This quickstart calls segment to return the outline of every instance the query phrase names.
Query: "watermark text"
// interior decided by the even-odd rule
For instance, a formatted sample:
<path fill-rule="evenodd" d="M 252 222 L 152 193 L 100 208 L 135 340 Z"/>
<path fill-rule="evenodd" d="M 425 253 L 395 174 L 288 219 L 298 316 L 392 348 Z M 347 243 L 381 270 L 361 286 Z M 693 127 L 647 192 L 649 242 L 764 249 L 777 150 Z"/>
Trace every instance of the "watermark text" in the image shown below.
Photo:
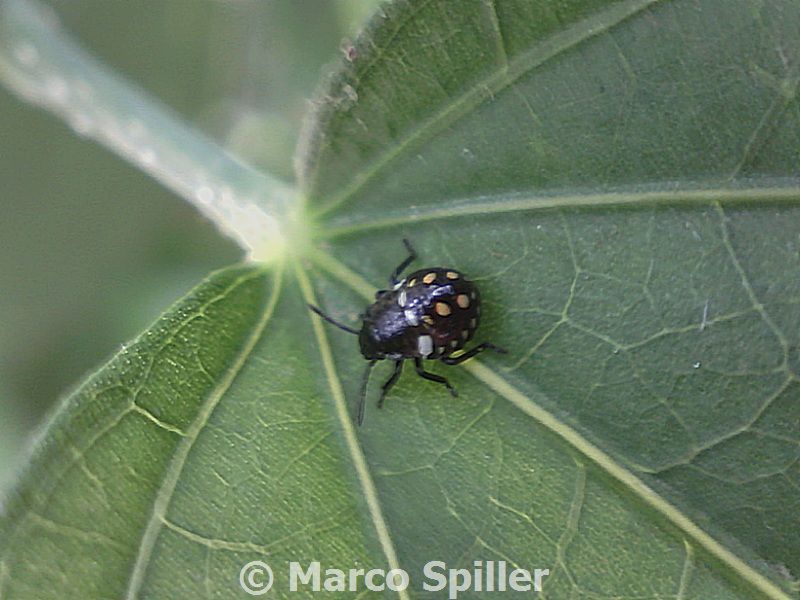
<path fill-rule="evenodd" d="M 377 592 L 390 591 L 404 591 L 413 585 L 419 589 L 430 592 L 442 592 L 451 600 L 456 600 L 461 592 L 542 592 L 545 578 L 551 573 L 549 569 L 533 568 L 529 569 L 509 564 L 505 561 L 474 560 L 471 568 L 449 568 L 445 562 L 433 560 L 426 563 L 417 577 L 412 577 L 406 570 L 398 568 L 387 570 L 380 568 L 345 568 L 325 567 L 319 562 L 302 563 L 290 561 L 286 575 L 286 589 L 291 592 L 359 592 L 365 590 Z M 263 595 L 270 589 L 275 581 L 272 571 L 265 562 L 253 561 L 244 566 L 239 575 L 239 581 L 243 590 L 251 595 Z"/>

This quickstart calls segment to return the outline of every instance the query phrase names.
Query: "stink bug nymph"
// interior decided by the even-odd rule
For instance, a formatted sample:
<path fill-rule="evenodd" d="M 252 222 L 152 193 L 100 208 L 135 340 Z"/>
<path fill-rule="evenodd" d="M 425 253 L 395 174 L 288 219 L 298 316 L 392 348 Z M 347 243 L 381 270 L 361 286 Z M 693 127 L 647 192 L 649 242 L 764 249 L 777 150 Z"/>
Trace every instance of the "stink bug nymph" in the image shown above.
<path fill-rule="evenodd" d="M 409 255 L 395 270 L 390 277 L 391 289 L 377 292 L 375 300 L 361 317 L 362 323 L 360 331 L 339 323 L 311 304 L 309 308 L 321 317 L 338 328 L 358 336 L 361 354 L 369 361 L 362 380 L 357 419 L 359 426 L 363 421 L 366 391 L 370 372 L 377 361 L 387 359 L 395 362 L 394 372 L 384 384 L 377 406 L 381 407 L 387 394 L 400 377 L 405 359 L 413 359 L 417 374 L 426 379 L 446 386 L 454 397 L 458 393 L 445 377 L 425 371 L 422 359 L 439 359 L 447 365 L 456 365 L 489 348 L 503 354 L 507 351 L 488 342 L 484 342 L 456 356 L 452 354 L 463 350 L 473 337 L 480 323 L 481 311 L 480 295 L 476 285 L 455 269 L 443 268 L 431 268 L 419 270 L 402 279 L 397 279 L 417 256 L 409 241 L 403 239 Z"/>

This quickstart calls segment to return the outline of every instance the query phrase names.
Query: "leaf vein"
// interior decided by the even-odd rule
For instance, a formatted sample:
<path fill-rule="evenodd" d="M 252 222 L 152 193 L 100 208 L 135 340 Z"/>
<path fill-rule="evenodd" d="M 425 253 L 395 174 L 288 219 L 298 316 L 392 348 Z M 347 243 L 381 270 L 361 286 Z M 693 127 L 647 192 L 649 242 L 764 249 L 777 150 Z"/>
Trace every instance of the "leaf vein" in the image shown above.
<path fill-rule="evenodd" d="M 165 472 L 163 481 L 154 498 L 152 511 L 141 540 L 136 558 L 133 564 L 125 598 L 132 600 L 138 596 L 145 577 L 150 558 L 162 527 L 166 521 L 168 507 L 189 454 L 209 418 L 243 366 L 258 340 L 272 315 L 281 291 L 282 269 L 278 268 L 271 296 L 259 321 L 244 344 L 241 350 L 215 388 L 208 395 L 200 408 L 197 416 L 178 445 L 172 459 Z M 231 287 L 238 285 L 244 280 L 253 277 L 249 275 L 233 283 Z"/>

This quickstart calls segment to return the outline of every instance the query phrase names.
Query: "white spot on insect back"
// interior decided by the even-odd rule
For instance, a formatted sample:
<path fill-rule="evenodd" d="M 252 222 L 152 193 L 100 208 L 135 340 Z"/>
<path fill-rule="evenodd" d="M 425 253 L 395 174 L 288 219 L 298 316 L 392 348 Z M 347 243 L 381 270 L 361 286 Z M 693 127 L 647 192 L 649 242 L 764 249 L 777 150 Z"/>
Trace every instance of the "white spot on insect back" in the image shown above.
<path fill-rule="evenodd" d="M 398 303 L 401 308 L 405 307 L 407 303 L 407 292 L 404 290 L 402 290 L 399 295 L 398 298 Z"/>
<path fill-rule="evenodd" d="M 426 358 L 432 354 L 433 350 L 433 341 L 431 336 L 427 335 L 421 335 L 418 339 L 418 351 L 422 358 Z"/>
<path fill-rule="evenodd" d="M 419 313 L 413 308 L 404 310 L 404 315 L 406 320 L 409 325 L 413 326 L 417 326 L 419 323 Z"/>

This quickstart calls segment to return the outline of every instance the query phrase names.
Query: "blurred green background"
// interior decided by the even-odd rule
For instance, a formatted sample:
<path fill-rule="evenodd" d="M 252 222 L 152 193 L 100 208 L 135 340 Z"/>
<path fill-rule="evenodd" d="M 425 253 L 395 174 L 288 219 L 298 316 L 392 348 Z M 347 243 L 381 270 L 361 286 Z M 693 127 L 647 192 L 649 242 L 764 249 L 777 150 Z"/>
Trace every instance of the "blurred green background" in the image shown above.
<path fill-rule="evenodd" d="M 95 143 L 76 136 L 67 125 L 0 88 L 0 179 L 3 189 L 0 216 L 0 490 L 10 482 L 32 434 L 54 402 L 212 270 L 240 261 L 241 252 L 181 199 Z M 288 181 L 292 179 L 291 160 L 296 137 L 317 83 L 340 60 L 342 40 L 352 37 L 377 2 L 373 0 L 141 0 L 66 0 L 50 3 L 69 32 L 107 64 L 173 109 L 177 114 L 252 163 Z"/>

